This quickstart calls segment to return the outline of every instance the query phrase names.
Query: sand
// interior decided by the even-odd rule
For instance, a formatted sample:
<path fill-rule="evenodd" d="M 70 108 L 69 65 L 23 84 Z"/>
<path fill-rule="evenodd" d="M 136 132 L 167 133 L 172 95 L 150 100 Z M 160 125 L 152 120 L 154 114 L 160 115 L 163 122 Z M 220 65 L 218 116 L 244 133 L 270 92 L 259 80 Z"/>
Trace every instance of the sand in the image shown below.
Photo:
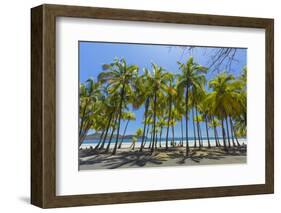
<path fill-rule="evenodd" d="M 151 153 L 149 149 L 145 149 L 143 152 L 139 152 L 138 149 L 132 150 L 126 146 L 122 148 L 117 151 L 116 155 L 108 154 L 99 152 L 99 153 L 93 151 L 89 149 L 81 149 L 79 152 L 79 170 L 113 169 L 120 168 L 137 168 L 173 166 L 185 166 L 208 165 L 235 164 L 244 164 L 247 162 L 247 158 L 246 147 L 238 149 L 239 148 L 232 148 L 227 152 L 224 151 L 222 147 L 200 148 L 191 148 L 189 156 L 185 158 L 185 147 L 178 147 L 170 148 L 167 152 L 163 147 Z"/>

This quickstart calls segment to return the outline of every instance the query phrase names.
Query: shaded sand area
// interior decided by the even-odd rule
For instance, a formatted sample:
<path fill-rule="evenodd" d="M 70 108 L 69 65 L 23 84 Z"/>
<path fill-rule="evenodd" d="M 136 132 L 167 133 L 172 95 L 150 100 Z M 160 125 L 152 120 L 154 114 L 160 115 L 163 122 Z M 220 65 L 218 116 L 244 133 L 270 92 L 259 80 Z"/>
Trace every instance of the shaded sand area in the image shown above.
<path fill-rule="evenodd" d="M 247 155 L 246 146 L 238 148 L 231 148 L 228 152 L 224 151 L 222 147 L 202 148 L 191 148 L 189 156 L 187 157 L 184 156 L 185 151 L 185 147 L 177 147 L 171 148 L 167 151 L 164 149 L 157 149 L 153 154 L 147 149 L 140 153 L 138 150 L 131 150 L 127 148 L 119 149 L 115 155 L 94 152 L 93 150 L 89 149 L 79 149 L 79 170 L 111 169 L 122 168 L 137 168 L 154 167 L 175 166 L 204 165 L 227 164 L 241 164 L 247 162 Z"/>

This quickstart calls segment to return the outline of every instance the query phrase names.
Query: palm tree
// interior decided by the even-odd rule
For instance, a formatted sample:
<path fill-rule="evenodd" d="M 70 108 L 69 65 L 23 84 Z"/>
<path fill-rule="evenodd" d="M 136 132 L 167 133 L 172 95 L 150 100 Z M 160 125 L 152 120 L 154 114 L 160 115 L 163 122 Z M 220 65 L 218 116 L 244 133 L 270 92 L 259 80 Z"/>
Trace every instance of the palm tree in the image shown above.
<path fill-rule="evenodd" d="M 173 82 L 173 78 L 172 76 L 169 80 L 169 86 L 167 88 L 167 95 L 165 99 L 166 104 L 168 107 L 167 127 L 166 136 L 166 152 L 168 149 L 168 143 L 169 135 L 169 131 L 171 124 L 172 120 L 172 116 L 173 106 L 175 102 L 175 99 L 177 95 L 176 86 Z"/>
<path fill-rule="evenodd" d="M 152 143 L 151 150 L 153 153 L 154 149 L 156 132 L 156 125 L 157 105 L 157 97 L 164 93 L 167 91 L 167 84 L 171 78 L 172 76 L 172 74 L 167 72 L 161 67 L 154 63 L 152 63 L 152 70 L 150 74 L 150 75 L 147 76 L 147 79 L 150 85 L 151 85 L 153 97 L 153 104 L 152 102 L 153 108 L 153 126 Z"/>
<path fill-rule="evenodd" d="M 153 123 L 151 111 L 149 111 L 148 114 L 149 114 L 145 121 L 144 122 L 146 123 L 147 127 L 145 134 L 143 131 L 143 135 L 145 135 L 144 138 L 144 144 L 142 140 L 141 147 L 140 151 L 142 151 L 142 148 L 144 148 L 146 144 L 150 128 L 150 127 Z M 142 138 L 143 140 L 143 137 Z"/>
<path fill-rule="evenodd" d="M 185 113 L 185 102 L 183 98 L 182 94 L 177 92 L 177 93 L 174 103 L 175 101 L 175 105 L 174 107 L 176 108 L 177 112 L 177 121 L 181 122 L 180 123 L 181 135 L 181 140 L 180 145 L 183 146 L 184 139 L 183 132 L 183 117 Z M 177 81 L 176 86 L 178 83 Z M 177 89 L 177 86 L 176 87 Z"/>
<path fill-rule="evenodd" d="M 104 133 L 102 141 L 98 149 L 100 150 L 104 149 L 104 146 L 108 137 L 109 129 L 113 126 L 115 115 L 116 108 L 118 104 L 118 102 L 119 96 L 116 94 L 109 96 L 107 90 L 105 89 L 104 88 L 103 92 L 105 95 L 105 96 L 101 101 L 100 108 L 99 106 L 100 112 L 99 110 L 96 114 L 97 117 L 99 114 L 101 121 L 102 119 L 105 123 L 106 121 L 105 133 Z"/>
<path fill-rule="evenodd" d="M 111 143 L 114 133 L 116 129 L 118 117 L 118 114 L 116 113 L 115 112 L 113 118 L 114 120 L 111 126 L 112 131 L 111 129 L 111 134 L 108 142 L 107 147 L 105 151 L 106 154 L 108 151 L 109 151 Z"/>
<path fill-rule="evenodd" d="M 101 97 L 100 84 L 99 82 L 94 82 L 93 78 L 89 78 L 85 83 L 86 84 L 80 84 L 80 94 L 79 115 L 79 148 L 83 142 L 84 139 L 93 123 L 93 115 L 92 117 L 90 116 L 94 114 L 95 109 L 95 105 Z"/>
<path fill-rule="evenodd" d="M 150 74 L 148 70 L 146 69 L 144 69 L 144 74 L 140 76 L 137 77 L 135 81 L 135 89 L 134 91 L 132 104 L 134 109 L 138 109 L 144 104 L 145 109 L 144 113 L 143 124 L 144 124 L 143 128 L 143 132 L 142 139 L 140 147 L 140 153 L 143 149 L 145 144 L 146 134 L 148 131 L 146 130 L 147 128 L 150 103 L 151 98 L 153 95 L 153 91 L 149 81 L 148 81 Z"/>
<path fill-rule="evenodd" d="M 113 63 L 103 65 L 103 69 L 104 71 L 99 74 L 98 79 L 103 83 L 107 83 L 107 87 L 109 94 L 116 94 L 116 93 L 120 95 L 120 100 L 118 108 L 118 113 L 117 117 L 118 117 L 116 142 L 112 153 L 113 155 L 116 153 L 119 136 L 121 118 L 122 116 L 122 112 L 123 104 L 126 108 L 126 100 L 130 95 L 133 91 L 132 84 L 136 78 L 138 73 L 138 66 L 136 65 L 127 65 L 125 59 L 115 59 Z"/>
<path fill-rule="evenodd" d="M 166 126 L 167 123 L 166 123 L 164 118 L 159 118 L 158 123 L 157 121 L 157 125 L 160 129 L 159 142 L 159 146 L 161 149 L 162 135 L 162 134 L 164 126 Z"/>
<path fill-rule="evenodd" d="M 214 134 L 215 139 L 216 147 L 219 147 L 220 145 L 220 143 L 218 137 L 217 127 L 221 126 L 220 125 L 220 123 L 218 119 L 213 116 L 211 116 L 211 120 L 209 121 L 208 126 L 211 128 L 213 128 Z"/>
<path fill-rule="evenodd" d="M 185 110 L 186 130 L 186 154 L 187 156 L 189 151 L 188 136 L 188 118 L 189 108 L 188 110 L 189 90 L 193 88 L 194 88 L 198 89 L 203 87 L 202 86 L 205 82 L 205 76 L 204 74 L 209 70 L 205 67 L 194 62 L 193 57 L 190 57 L 187 61 L 186 63 L 182 63 L 178 62 L 180 70 L 181 70 L 182 74 L 179 76 L 178 89 L 183 94 L 185 90 Z"/>
<path fill-rule="evenodd" d="M 103 137 L 103 139 L 101 144 L 99 147 L 99 143 L 96 148 L 99 148 L 100 150 L 103 149 L 107 138 L 108 132 L 110 128 L 111 123 L 114 115 L 114 111 L 110 112 L 110 113 L 107 119 L 106 118 L 107 123 L 105 133 Z"/>
<path fill-rule="evenodd" d="M 247 133 L 247 96 L 246 92 L 247 82 L 247 67 L 244 67 L 242 71 L 241 75 L 239 78 L 240 83 L 241 81 L 240 95 L 241 93 L 240 100 L 240 106 L 241 106 L 231 118 L 230 116 L 230 121 L 232 128 L 232 134 L 235 138 L 238 145 L 239 146 L 240 145 L 238 140 L 237 137 L 245 137 Z M 233 124 L 233 120 L 232 117 L 234 118 L 235 124 Z"/>
<path fill-rule="evenodd" d="M 96 114 L 92 115 L 94 121 L 92 126 L 91 128 L 97 132 L 95 133 L 97 133 L 101 132 L 100 136 L 99 141 L 95 147 L 94 150 L 97 150 L 102 144 L 105 133 L 107 133 L 107 126 L 108 124 L 107 119 L 104 119 L 109 115 L 105 114 L 107 113 L 103 107 L 102 107 L 104 103 L 101 101 L 100 101 L 97 107 L 95 107 L 99 109 L 94 113 Z"/>
<path fill-rule="evenodd" d="M 209 104 L 206 100 L 208 99 L 206 98 L 209 94 L 205 91 L 203 93 L 203 98 L 200 102 L 198 107 L 200 111 L 202 116 L 201 117 L 201 121 L 206 123 L 205 124 L 205 125 L 207 137 L 208 143 L 208 148 L 210 148 L 211 147 L 210 142 L 209 133 L 209 129 L 208 124 L 211 119 L 212 114 L 211 113 L 211 109 L 209 108 Z"/>
<path fill-rule="evenodd" d="M 132 144 L 131 147 L 133 151 L 135 147 L 135 144 L 140 137 L 141 137 L 143 133 L 143 129 L 142 128 L 138 128 L 135 134 L 135 136 L 133 136 L 132 140 Z"/>
<path fill-rule="evenodd" d="M 209 87 L 213 90 L 208 97 L 210 105 L 212 111 L 221 121 L 222 130 L 223 136 L 223 141 L 225 150 L 227 150 L 226 146 L 226 136 L 225 125 L 226 124 L 228 136 L 228 142 L 230 145 L 227 116 L 237 113 L 241 108 L 241 103 L 240 99 L 241 99 L 240 89 L 242 85 L 240 81 L 236 81 L 233 75 L 228 74 L 224 72 L 215 77 L 214 79 L 209 82 Z M 225 124 L 224 123 L 225 120 Z"/>
<path fill-rule="evenodd" d="M 118 149 L 120 149 L 122 145 L 124 137 L 126 133 L 127 128 L 129 123 L 129 121 L 137 119 L 135 118 L 135 114 L 131 112 L 123 112 L 123 119 L 126 120 L 127 120 L 124 130 L 121 141 L 119 144 Z"/>
<path fill-rule="evenodd" d="M 195 140 L 194 145 L 194 147 L 197 147 L 196 142 L 196 136 L 195 123 L 196 125 L 197 133 L 197 137 L 199 145 L 199 148 L 201 148 L 203 142 L 201 133 L 200 122 L 203 122 L 203 120 L 201 120 L 199 121 L 201 115 L 197 114 L 200 109 L 201 101 L 202 103 L 205 98 L 206 94 L 205 93 L 204 85 L 205 83 L 205 79 L 202 79 L 201 85 L 198 86 L 200 87 L 193 87 L 192 90 L 191 97 L 192 111 L 193 117 L 194 135 Z M 194 112 L 195 110 L 195 114 Z"/>

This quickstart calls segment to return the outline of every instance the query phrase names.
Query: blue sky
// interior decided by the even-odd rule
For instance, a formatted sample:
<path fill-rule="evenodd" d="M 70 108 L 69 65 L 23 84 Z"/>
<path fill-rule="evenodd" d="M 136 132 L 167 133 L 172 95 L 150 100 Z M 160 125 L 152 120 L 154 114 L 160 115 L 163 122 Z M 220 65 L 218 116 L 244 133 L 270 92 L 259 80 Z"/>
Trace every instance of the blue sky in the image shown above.
<path fill-rule="evenodd" d="M 140 73 L 142 73 L 143 68 L 151 69 L 151 62 L 156 63 L 160 65 L 170 72 L 175 73 L 180 73 L 178 66 L 177 61 L 185 62 L 191 55 L 196 62 L 204 66 L 208 66 L 210 63 L 212 53 L 217 49 L 213 47 L 196 47 L 191 50 L 188 50 L 189 46 L 184 50 L 182 47 L 167 45 L 134 44 L 120 43 L 90 42 L 79 41 L 79 73 L 80 83 L 84 82 L 91 77 L 96 80 L 98 75 L 102 69 L 102 65 L 108 63 L 112 62 L 114 58 L 125 58 L 128 64 L 137 64 L 140 69 Z M 247 49 L 236 49 L 235 59 L 232 63 L 231 70 L 226 70 L 235 76 L 239 75 L 243 67 L 246 66 L 247 56 Z M 131 121 L 126 134 L 135 134 L 136 129 L 143 126 L 142 122 L 144 111 L 143 107 L 138 110 L 134 111 L 136 117 L 136 121 Z M 206 76 L 208 80 L 214 77 L 217 73 L 217 71 L 209 71 Z M 180 124 L 177 124 L 175 128 L 175 135 L 180 137 Z M 123 133 L 123 129 L 125 125 L 125 120 L 121 124 L 121 133 Z M 193 129 L 189 128 L 189 135 L 193 137 Z M 205 128 L 202 124 L 201 132 L 205 135 Z M 192 127 L 192 122 L 190 119 L 189 126 Z M 224 69 L 224 65 L 220 68 Z"/>

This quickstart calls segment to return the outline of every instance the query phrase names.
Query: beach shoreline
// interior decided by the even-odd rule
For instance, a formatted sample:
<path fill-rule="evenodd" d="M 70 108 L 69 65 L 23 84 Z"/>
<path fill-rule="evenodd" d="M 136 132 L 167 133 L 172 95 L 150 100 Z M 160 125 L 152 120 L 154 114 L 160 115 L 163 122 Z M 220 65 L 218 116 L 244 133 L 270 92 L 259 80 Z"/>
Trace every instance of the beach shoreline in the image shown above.
<path fill-rule="evenodd" d="M 98 143 L 96 142 L 94 143 L 90 141 L 91 142 L 84 143 L 83 142 L 80 148 L 81 149 L 86 149 L 95 148 L 95 147 Z M 128 142 L 123 142 L 122 144 L 122 148 L 130 148 L 130 147 L 132 144 L 132 142 L 130 141 Z M 242 145 L 247 145 L 247 140 L 244 138 L 239 138 L 239 143 Z M 203 147 L 207 147 L 208 145 L 208 140 L 205 139 L 202 141 Z M 216 144 L 214 139 L 210 139 L 210 145 L 215 148 Z M 139 149 L 141 145 L 141 141 L 137 141 L 135 144 L 135 148 L 138 149 Z M 189 146 L 192 147 L 194 146 L 194 141 L 193 139 L 189 139 Z M 165 147 L 167 141 L 163 140 L 161 142 L 161 147 Z M 110 149 L 113 149 L 115 144 L 115 141 L 112 141 L 111 145 L 110 143 Z M 180 140 L 175 140 L 176 147 L 180 142 Z M 221 140 L 219 140 L 220 145 L 223 146 L 223 141 Z M 170 148 L 171 142 L 171 140 L 168 141 L 168 145 Z M 186 145 L 185 139 L 184 138 L 183 144 Z M 146 146 L 148 146 L 149 142 L 148 140 L 146 143 Z M 160 144 L 159 142 L 158 142 L 157 143 L 158 148 Z M 107 142 L 105 145 L 106 148 L 107 144 Z"/>

